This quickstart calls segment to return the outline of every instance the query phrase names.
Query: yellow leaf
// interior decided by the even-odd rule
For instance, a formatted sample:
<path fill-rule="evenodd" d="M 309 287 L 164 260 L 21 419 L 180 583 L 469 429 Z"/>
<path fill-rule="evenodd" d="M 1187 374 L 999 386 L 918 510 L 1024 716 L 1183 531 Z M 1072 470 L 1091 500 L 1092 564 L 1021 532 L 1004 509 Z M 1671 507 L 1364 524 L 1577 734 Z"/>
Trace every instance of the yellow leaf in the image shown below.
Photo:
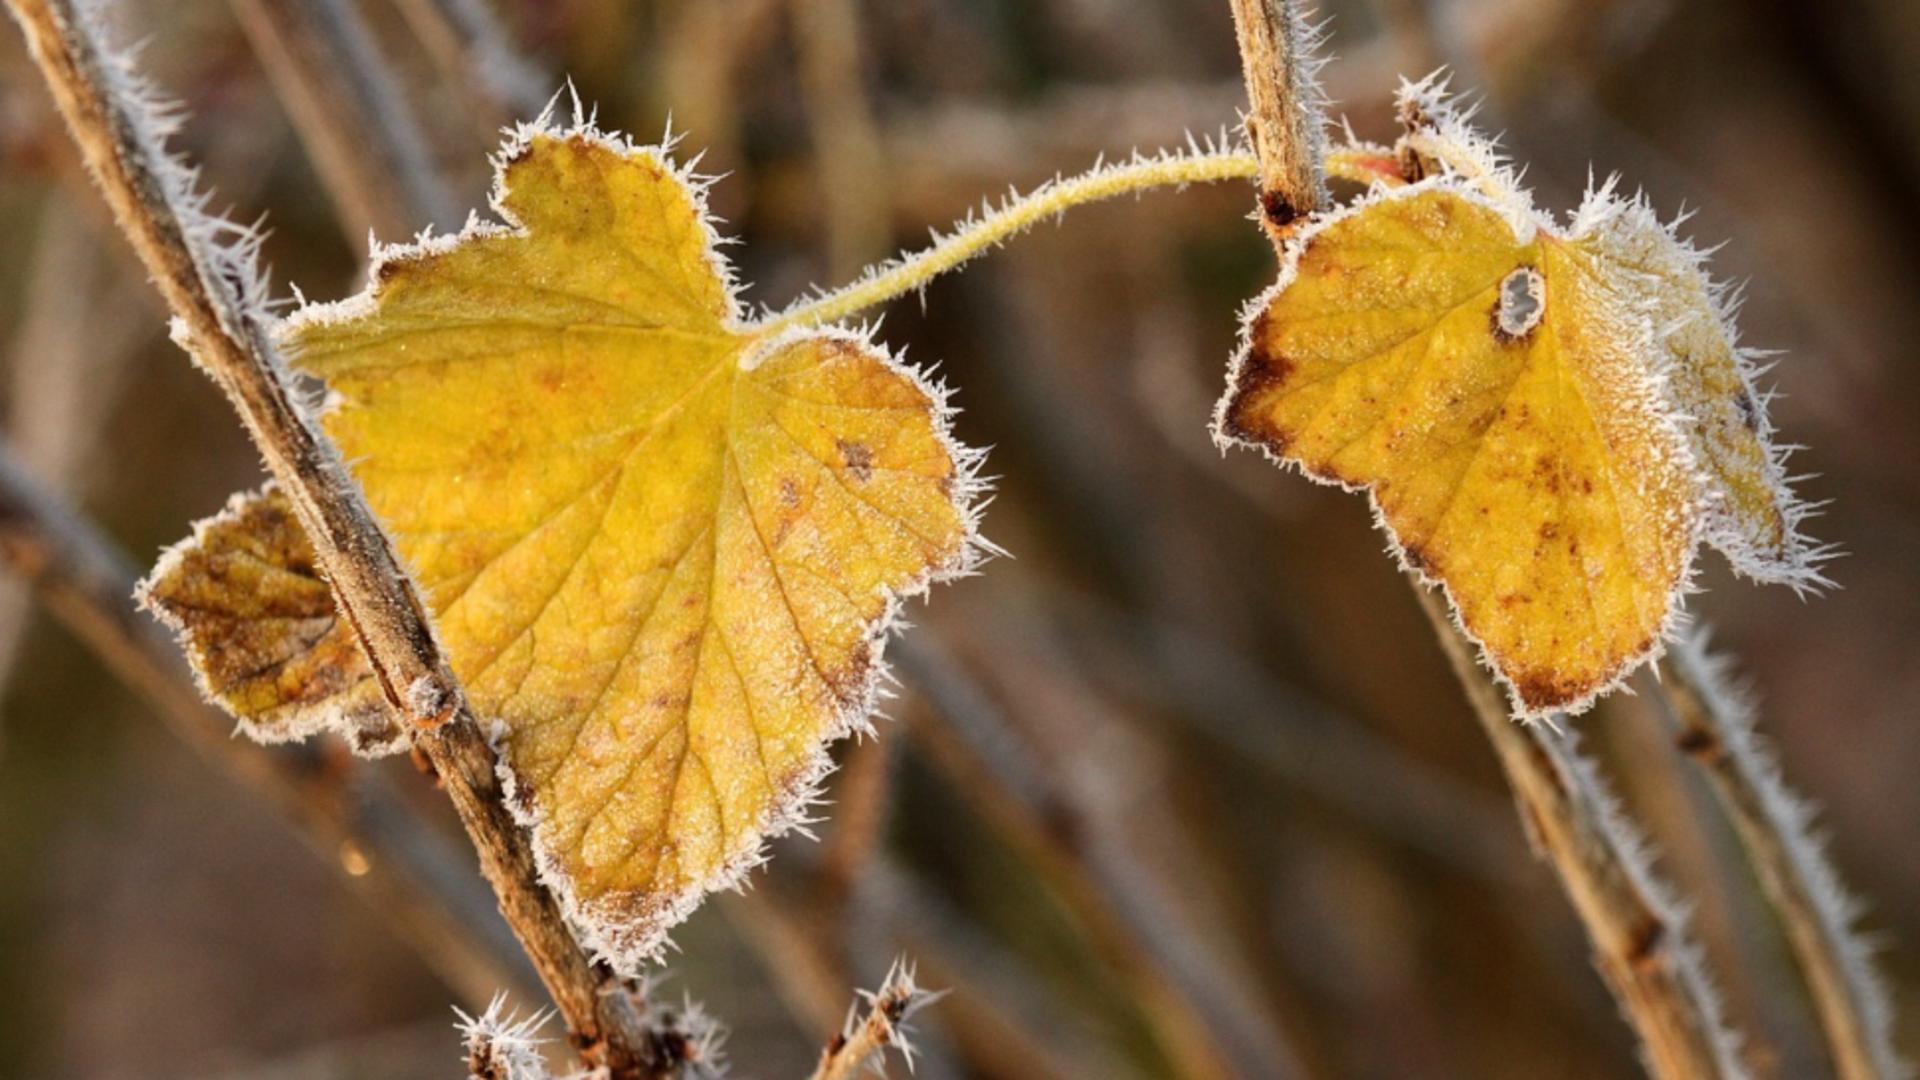
<path fill-rule="evenodd" d="M 347 623 L 337 617 L 331 589 L 315 569 L 313 552 L 284 495 L 271 485 L 261 492 L 235 496 L 222 513 L 196 525 L 194 535 L 168 552 L 138 592 L 142 603 L 179 632 L 204 693 L 238 719 L 244 732 L 258 741 L 276 743 L 302 739 L 323 730 L 340 730 L 363 753 L 384 753 L 405 745 L 404 733 L 393 720 L 378 685 Z"/>
<path fill-rule="evenodd" d="M 944 393 L 860 335 L 837 329 L 788 329 L 765 337 L 741 319 L 699 188 L 657 148 L 633 146 L 589 130 L 526 129 L 502 155 L 494 205 L 508 225 L 471 224 L 461 236 L 380 251 L 369 292 L 340 304 L 303 308 L 282 333 L 298 367 L 327 381 L 334 402 L 324 421 L 432 606 L 442 643 L 480 715 L 496 723 L 516 808 L 532 826 L 545 871 L 594 945 L 631 968 L 710 890 L 733 882 L 758 859 L 765 837 L 791 826 L 828 765 L 825 744 L 868 722 L 883 639 L 898 599 L 971 565 L 975 457 L 948 438 Z"/>
<path fill-rule="evenodd" d="M 1222 443 L 1255 446 L 1321 480 L 1368 492 L 1404 563 L 1445 588 L 1465 629 L 1480 645 L 1524 717 L 1582 708 L 1662 647 L 1674 624 L 1698 539 L 1710 539 L 1753 576 L 1812 585 L 1818 558 L 1795 529 L 1803 512 L 1786 486 L 1753 382 L 1698 258 L 1639 202 L 1596 191 L 1564 231 L 1538 213 L 1490 152 L 1437 100 L 1424 100 L 1418 112 L 1428 123 L 1401 142 L 1401 159 L 1435 162 L 1441 173 L 1414 185 L 1387 176 L 1355 207 L 1319 216 L 1293 237 L 1277 285 L 1253 305 L 1216 425 Z"/>

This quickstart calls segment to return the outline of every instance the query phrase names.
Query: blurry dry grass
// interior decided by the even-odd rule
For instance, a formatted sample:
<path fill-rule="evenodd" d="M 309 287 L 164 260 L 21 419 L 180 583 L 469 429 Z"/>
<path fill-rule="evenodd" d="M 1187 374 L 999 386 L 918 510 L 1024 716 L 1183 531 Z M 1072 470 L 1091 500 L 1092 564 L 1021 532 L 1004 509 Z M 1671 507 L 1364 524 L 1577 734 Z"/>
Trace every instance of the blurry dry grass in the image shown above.
<path fill-rule="evenodd" d="M 1242 301 L 1266 282 L 1272 259 L 1235 187 L 1085 209 L 889 313 L 887 335 L 959 385 L 964 438 L 995 446 L 989 536 L 1015 554 L 921 609 L 901 657 L 907 685 L 878 746 L 849 747 L 821 844 L 785 844 L 750 899 L 712 906 L 683 931 L 671 981 L 730 1023 L 732 1057 L 754 1076 L 806 1075 L 853 985 L 875 985 L 901 948 L 953 996 L 919 1015 L 922 1075 L 1198 1075 L 1208 1057 L 1289 1045 L 1316 1076 L 1634 1076 L 1632 1048 L 1553 880 L 1531 864 L 1482 736 L 1359 502 L 1210 448 L 1204 426 Z M 1783 350 L 1781 421 L 1833 507 L 1816 532 L 1847 547 L 1838 593 L 1806 603 L 1711 572 L 1697 605 L 1758 686 L 1765 720 L 1799 788 L 1824 803 L 1838 861 L 1873 908 L 1901 1000 L 1920 982 L 1920 785 L 1920 669 L 1920 370 L 1909 361 L 1919 336 L 1920 126 L 1920 15 L 1902 0 L 1807 6 L 1782 0 L 1557 2 L 1333 3 L 1331 91 L 1363 135 L 1387 135 L 1393 78 L 1446 60 L 1477 86 L 1549 205 L 1570 205 L 1592 165 L 1646 185 L 1665 211 L 1697 206 L 1696 235 L 1730 241 L 1716 268 L 1750 281 L 1746 337 Z M 71 641 L 16 600 L 0 610 L 10 669 L 0 739 L 0 1066 L 5 1075 L 445 1076 L 454 1057 L 446 988 L 239 791 L 214 781 Z M 982 195 L 1231 121 L 1241 99 L 1228 7 L 1218 0 L 738 0 L 498 5 L 543 68 L 570 72 L 609 125 L 652 134 L 672 116 L 726 179 L 714 192 L 757 300 L 776 304 L 959 215 Z M 144 559 L 257 475 L 257 461 L 217 396 L 162 339 L 157 308 L 101 216 L 13 34 L 0 41 L 0 312 L 12 452 Z M 130 6 L 152 71 L 194 109 L 184 143 L 242 218 L 270 210 L 275 273 L 319 297 L 350 289 L 363 246 L 316 177 L 323 168 L 233 12 L 276 5 L 173 0 Z M 1822 1076 L 1825 1058 L 1790 957 L 1712 802 L 1641 701 L 1618 697 L 1580 726 L 1665 847 L 1764 1076 Z M 458 206 L 477 204 L 485 183 L 475 88 L 408 2 L 359 4 L 410 95 Z M 815 152 L 828 146 L 872 165 L 835 170 Z"/>

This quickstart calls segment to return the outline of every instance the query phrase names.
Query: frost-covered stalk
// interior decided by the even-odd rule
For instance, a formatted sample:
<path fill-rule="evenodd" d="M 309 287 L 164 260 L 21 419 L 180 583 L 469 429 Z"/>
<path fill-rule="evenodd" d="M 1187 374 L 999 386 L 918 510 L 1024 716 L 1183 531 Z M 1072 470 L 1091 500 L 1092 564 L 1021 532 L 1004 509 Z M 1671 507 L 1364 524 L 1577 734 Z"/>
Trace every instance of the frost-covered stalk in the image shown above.
<path fill-rule="evenodd" d="M 1322 163 L 1327 149 L 1322 121 L 1324 98 L 1317 76 L 1321 61 L 1315 57 L 1320 34 L 1301 13 L 1299 0 L 1231 0 L 1250 108 L 1246 126 L 1260 163 L 1259 190 L 1262 223 L 1276 243 L 1297 218 L 1324 207 L 1327 199 Z"/>
<path fill-rule="evenodd" d="M 1847 892 L 1814 831 L 1815 808 L 1786 787 L 1778 761 L 1757 734 L 1755 712 L 1749 695 L 1731 681 L 1728 661 L 1709 654 L 1707 629 L 1696 625 L 1669 652 L 1663 667 L 1662 699 L 1681 749 L 1703 770 L 1732 821 L 1751 864 L 1778 916 L 1804 977 L 1830 1049 L 1836 1074 L 1844 1080 L 1878 1080 L 1912 1075 L 1892 1043 L 1893 1009 L 1887 988 L 1872 964 L 1872 949 L 1853 928 L 1862 908 Z"/>
<path fill-rule="evenodd" d="M 1570 737 L 1541 724 L 1512 722 L 1499 690 L 1479 666 L 1470 647 L 1437 597 L 1420 589 L 1422 603 L 1508 778 L 1529 836 L 1538 854 L 1553 866 L 1590 937 L 1598 967 L 1639 1036 L 1645 1062 L 1653 1076 L 1675 1080 L 1746 1077 L 1737 1035 L 1729 1027 L 1698 948 L 1686 938 L 1687 910 L 1652 872 L 1652 850 Z"/>
<path fill-rule="evenodd" d="M 902 960 L 896 960 L 878 990 L 858 992 L 868 1005 L 863 1019 L 857 1003 L 850 1006 L 842 1031 L 823 1049 L 820 1060 L 809 1080 L 853 1080 L 890 1047 L 897 1048 L 911 1069 L 913 1052 L 905 1023 L 914 1013 L 939 998 L 945 992 L 930 992 L 916 986 L 914 969 Z"/>
<path fill-rule="evenodd" d="M 490 0 L 398 0 L 397 7 L 445 73 L 467 83 L 489 117 L 484 126 L 492 129 L 539 113 L 554 84 L 550 76 L 519 50 L 509 30 L 490 7 Z"/>
<path fill-rule="evenodd" d="M 1219 137 L 1201 141 L 1190 138 L 1186 151 L 1133 156 L 1120 164 L 1097 163 L 1092 169 L 1071 177 L 1057 177 L 1026 194 L 1013 193 L 997 205 L 985 204 L 945 234 L 935 233 L 930 246 L 874 267 L 846 286 L 805 299 L 779 313 L 770 313 L 751 326 L 763 338 L 793 326 L 830 324 L 926 286 L 934 277 L 960 266 L 1041 222 L 1057 218 L 1073 207 L 1151 189 L 1255 176 L 1258 166 L 1255 156 L 1230 148 L 1223 131 Z"/>
<path fill-rule="evenodd" d="M 531 847 L 504 804 L 495 759 L 441 653 L 419 598 L 358 491 L 291 393 L 282 363 L 266 332 L 265 284 L 257 265 L 258 234 L 208 213 L 196 172 L 165 147 L 180 118 L 134 71 L 130 60 L 103 45 L 102 15 L 92 6 L 71 0 L 7 0 L 79 149 L 125 233 L 175 315 L 175 334 L 228 395 L 282 487 L 286 490 L 393 709 L 414 727 L 415 746 L 432 762 L 480 856 L 482 868 L 589 1063 L 608 1065 L 617 1077 L 657 1072 L 637 1005 L 613 971 L 592 961 L 572 935 L 553 896 L 539 883 Z"/>

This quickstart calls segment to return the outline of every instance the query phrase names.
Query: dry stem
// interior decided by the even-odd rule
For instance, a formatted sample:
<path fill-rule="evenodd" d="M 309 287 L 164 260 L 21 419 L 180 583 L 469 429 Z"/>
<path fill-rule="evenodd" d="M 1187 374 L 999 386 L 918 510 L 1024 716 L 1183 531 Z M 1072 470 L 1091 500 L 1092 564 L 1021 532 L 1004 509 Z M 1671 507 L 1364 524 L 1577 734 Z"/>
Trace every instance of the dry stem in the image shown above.
<path fill-rule="evenodd" d="M 516 120 L 536 116 L 555 87 L 547 73 L 520 52 L 510 32 L 489 6 L 489 0 L 398 0 L 398 8 L 444 73 L 465 83 L 469 92 L 484 114 L 483 127 L 490 131 Z"/>
<path fill-rule="evenodd" d="M 1871 948 L 1852 931 L 1858 911 L 1811 831 L 1813 809 L 1785 786 L 1776 760 L 1755 734 L 1753 710 L 1741 693 L 1727 686 L 1721 663 L 1707 654 L 1704 629 L 1696 627 L 1662 664 L 1664 679 L 1649 693 L 1675 728 L 1678 747 L 1703 771 L 1732 822 L 1765 894 L 1774 908 L 1806 980 L 1813 1005 L 1826 1036 L 1837 1075 L 1844 1080 L 1870 1080 L 1911 1075 L 1891 1042 L 1892 1012 L 1886 989 L 1871 965 Z"/>
<path fill-rule="evenodd" d="M 854 274 L 875 258 L 883 257 L 891 246 L 891 218 L 885 209 L 889 192 L 887 155 L 862 85 L 859 14 L 850 0 L 795 0 L 791 4 L 800 74 L 814 146 L 814 156 L 827 226 L 828 270 L 835 279 Z"/>
<path fill-rule="evenodd" d="M 898 1048 L 911 1066 L 913 1052 L 904 1029 L 905 1022 L 915 1011 L 939 997 L 916 987 L 913 969 L 897 960 L 879 988 L 871 993 L 861 992 L 869 1004 L 864 1020 L 850 1010 L 844 1029 L 824 1049 L 810 1080 L 852 1080 L 889 1047 Z"/>
<path fill-rule="evenodd" d="M 225 225 L 204 216 L 192 192 L 192 175 L 166 154 L 160 116 L 130 72 L 95 39 L 94 17 L 70 0 L 8 0 L 62 114 L 123 230 L 175 314 L 177 333 L 227 394 L 293 505 L 394 710 L 415 726 L 415 745 L 436 768 L 504 910 L 565 1018 L 585 1061 L 609 1066 L 616 1076 L 642 1076 L 652 1068 L 641 1016 L 625 983 L 586 955 L 570 932 L 555 900 L 539 882 L 531 845 L 504 805 L 496 760 L 436 642 L 420 600 L 355 486 L 293 400 L 257 307 L 259 286 L 245 246 L 238 253 L 215 243 Z"/>
<path fill-rule="evenodd" d="M 1436 595 L 1418 588 L 1422 604 L 1475 713 L 1495 749 L 1536 852 L 1553 866 L 1589 935 L 1597 965 L 1641 1039 L 1645 1061 L 1654 1076 L 1679 1080 L 1745 1075 L 1695 947 L 1684 939 L 1684 917 L 1649 873 L 1644 848 L 1568 739 L 1546 727 L 1512 722 L 1501 693 L 1481 667 Z"/>
<path fill-rule="evenodd" d="M 1259 187 L 1262 222 L 1277 241 L 1298 217 L 1324 207 L 1327 197 L 1321 168 L 1325 139 L 1321 126 L 1313 59 L 1308 55 L 1315 37 L 1300 10 L 1299 0 L 1231 0 L 1250 109 L 1246 125 L 1261 165 Z"/>

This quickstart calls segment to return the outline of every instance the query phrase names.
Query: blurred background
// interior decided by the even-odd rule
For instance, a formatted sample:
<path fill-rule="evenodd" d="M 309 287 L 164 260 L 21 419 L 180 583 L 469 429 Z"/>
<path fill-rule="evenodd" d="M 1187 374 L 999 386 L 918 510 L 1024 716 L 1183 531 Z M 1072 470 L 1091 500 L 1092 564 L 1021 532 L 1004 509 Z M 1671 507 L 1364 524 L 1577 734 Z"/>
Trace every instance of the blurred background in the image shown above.
<path fill-rule="evenodd" d="M 1236 311 L 1275 271 L 1244 185 L 1226 184 L 1081 209 L 887 312 L 883 337 L 957 386 L 962 439 L 992 448 L 988 536 L 1012 554 L 910 611 L 917 628 L 892 651 L 900 681 L 878 741 L 844 745 L 817 841 L 783 840 L 749 895 L 712 901 L 682 930 L 654 995 L 700 1002 L 727 1025 L 735 1076 L 804 1076 L 850 1000 L 903 952 L 952 995 L 920 1016 L 918 1076 L 1196 1076 L 1294 1060 L 1310 1075 L 1349 1077 L 1613 1077 L 1638 1075 L 1633 1046 L 1551 871 L 1533 862 L 1488 746 L 1361 500 L 1211 447 L 1205 425 L 1237 330 Z M 267 215 L 274 278 L 323 299 L 358 290 L 369 228 L 391 240 L 483 205 L 495 130 L 572 78 L 603 124 L 652 139 L 671 122 L 721 181 L 711 194 L 753 303 L 777 306 L 943 228 L 985 196 L 1235 123 L 1244 98 L 1225 0 L 258 0 L 145 0 L 116 5 L 147 70 L 192 111 L 177 143 L 241 220 Z M 1717 254 L 1715 272 L 1746 282 L 1745 341 L 1782 351 L 1775 419 L 1827 511 L 1811 532 L 1847 549 L 1820 598 L 1735 581 L 1712 553 L 1692 606 L 1755 687 L 1792 784 L 1815 799 L 1903 1008 L 1901 1042 L 1920 1054 L 1920 531 L 1920 8 L 1906 0 L 1344 0 L 1329 3 L 1329 91 L 1361 136 L 1390 140 L 1396 80 L 1450 64 L 1551 209 L 1571 209 L 1593 172 L 1620 171 Z M 267 807 L 191 752 L 12 579 L 0 607 L 0 1076 L 432 1077 L 459 1069 L 450 1005 L 484 1005 L 482 982 L 428 961 L 346 882 L 369 869 L 363 850 L 311 851 Z M 162 309 L 88 183 L 12 26 L 0 38 L 0 419 L 18 464 L 86 514 L 141 566 L 262 472 L 224 400 L 166 339 Z M 1761 1076 L 1819 1077 L 1829 1068 L 1790 957 L 1722 816 L 1643 699 L 1616 695 L 1576 724 L 1664 852 L 1660 867 L 1698 907 L 1698 927 Z M 371 766 L 410 811 L 462 844 L 431 784 L 404 759 Z M 388 80 L 371 112 L 338 82 L 342 56 Z M 396 136 L 418 160 L 383 159 L 368 124 Z"/>

